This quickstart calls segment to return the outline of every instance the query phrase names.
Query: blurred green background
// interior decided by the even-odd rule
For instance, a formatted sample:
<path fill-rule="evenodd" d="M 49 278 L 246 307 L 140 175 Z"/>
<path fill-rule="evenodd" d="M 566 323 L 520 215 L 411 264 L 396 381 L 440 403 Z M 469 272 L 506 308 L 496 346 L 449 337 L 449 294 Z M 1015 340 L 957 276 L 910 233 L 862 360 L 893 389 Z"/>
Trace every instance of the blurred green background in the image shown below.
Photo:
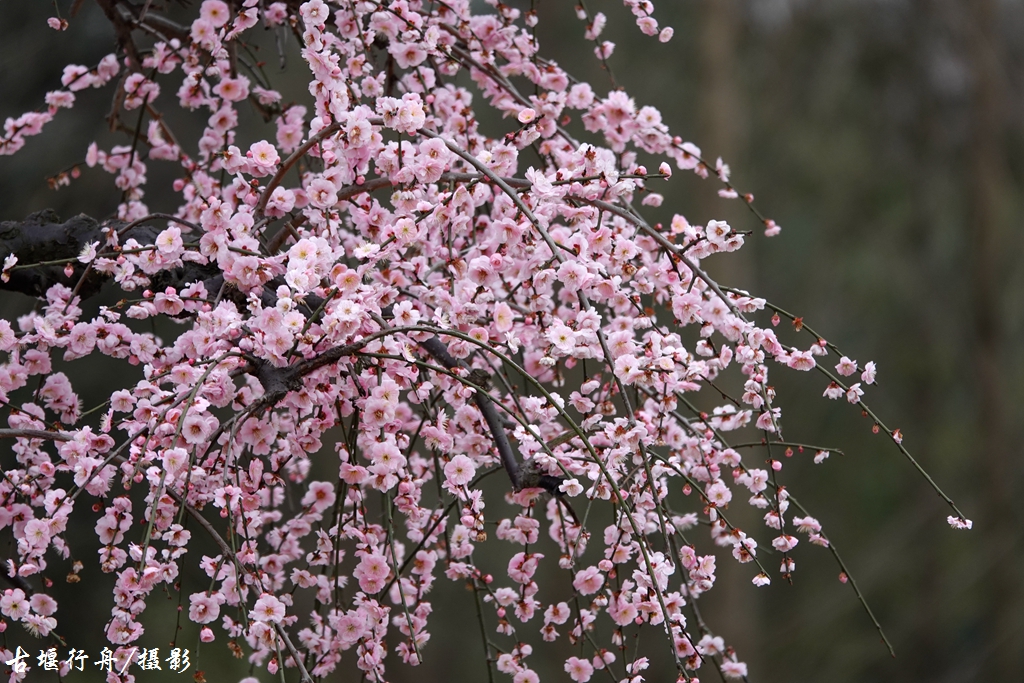
<path fill-rule="evenodd" d="M 807 453 L 787 461 L 782 480 L 823 523 L 875 610 L 898 654 L 891 659 L 826 551 L 805 544 L 796 551 L 795 585 L 750 586 L 750 572 L 723 560 L 718 586 L 700 602 L 712 629 L 736 647 L 756 683 L 799 681 L 1024 681 L 1024 516 L 1021 511 L 1024 426 L 1022 216 L 1024 161 L 1024 2 L 1017 0 L 661 0 L 654 16 L 676 31 L 668 45 L 641 35 L 621 2 L 589 0 L 588 9 L 610 17 L 604 37 L 618 44 L 610 63 L 615 80 L 642 104 L 656 105 L 673 131 L 731 164 L 737 186 L 756 195 L 758 207 L 782 226 L 782 235 L 767 240 L 743 205 L 716 197 L 717 184 L 680 173 L 662 188 L 667 201 L 654 218 L 680 213 L 696 224 L 719 217 L 754 233 L 740 253 L 707 264 L 724 282 L 744 287 L 795 313 L 854 359 L 879 363 L 879 385 L 866 399 L 890 426 L 902 428 L 908 447 L 976 524 L 972 532 L 954 532 L 943 522 L 949 511 L 893 447 L 848 405 L 819 398 L 824 386 L 818 375 L 773 370 L 789 439 L 834 446 L 847 452 L 815 467 Z M 0 220 L 14 220 L 40 208 L 105 217 L 119 201 L 107 175 L 94 169 L 55 193 L 44 179 L 83 160 L 89 141 L 124 142 L 103 125 L 113 95 L 110 87 L 78 93 L 79 102 L 13 157 L 0 157 Z M 38 108 L 68 62 L 92 65 L 115 47 L 112 32 L 97 6 L 87 1 L 64 35 L 46 28 L 51 2 L 0 0 L 0 119 Z M 393 667 L 394 680 L 483 680 L 473 603 L 461 586 L 438 580 L 431 639 L 421 668 Z M 612 86 L 591 51 L 570 2 L 539 1 L 541 51 L 603 92 Z M 58 617 L 67 635 L 81 622 L 98 625 L 77 641 L 95 650 L 111 596 L 92 556 L 84 556 L 83 583 L 67 588 Z M 209 681 L 238 680 L 221 635 L 201 659 Z M 174 209 L 170 169 L 151 163 L 148 201 L 152 210 Z M 276 55 L 268 58 L 267 72 L 299 97 L 305 74 L 293 52 L 289 73 L 277 74 Z M 147 612 L 155 633 L 173 619 L 176 594 Z M 541 645 L 530 661 L 541 672 L 561 672 L 560 660 Z M 0 309 L 5 318 L 25 312 L 32 302 L 4 293 Z M 99 393 L 110 367 L 99 362 L 82 377 Z M 139 673 L 139 681 L 184 680 L 184 676 Z M 733 505 L 738 520 L 757 529 L 757 518 Z M 161 100 L 167 110 L 177 86 L 167 81 Z M 659 663 L 648 680 L 673 679 Z M 259 128 L 254 113 L 242 125 Z"/>

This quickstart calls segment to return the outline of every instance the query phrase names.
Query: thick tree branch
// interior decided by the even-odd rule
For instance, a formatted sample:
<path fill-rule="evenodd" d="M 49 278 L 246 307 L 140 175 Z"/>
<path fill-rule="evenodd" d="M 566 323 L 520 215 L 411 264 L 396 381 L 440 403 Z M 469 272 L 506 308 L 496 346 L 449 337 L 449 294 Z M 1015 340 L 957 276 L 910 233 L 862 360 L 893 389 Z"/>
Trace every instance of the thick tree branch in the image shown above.
<path fill-rule="evenodd" d="M 82 214 L 63 222 L 51 209 L 30 214 L 24 221 L 0 221 L 0 262 L 12 255 L 17 256 L 17 264 L 9 273 L 9 281 L 0 283 L 0 289 L 43 298 L 51 286 L 58 284 L 77 289 L 77 295 L 84 299 L 94 296 L 111 277 L 78 261 L 78 257 L 89 243 L 98 243 L 101 253 L 107 241 L 106 231 L 117 230 L 121 244 L 131 238 L 144 245 L 152 245 L 163 228 L 138 221 L 130 225 L 118 220 L 98 221 Z M 187 284 L 200 281 L 206 283 L 208 291 L 219 289 L 222 278 L 216 265 L 205 265 L 189 262 L 181 267 L 161 272 L 151 277 L 151 288 L 162 290 L 168 286 L 179 288 Z M 69 265 L 71 269 L 70 276 L 65 270 Z"/>
<path fill-rule="evenodd" d="M 28 268 L 20 267 L 9 271 L 9 281 L 0 284 L 0 288 L 42 298 L 52 285 L 59 284 L 73 287 L 85 271 L 85 266 L 76 260 L 86 245 L 93 242 L 106 243 L 103 228 L 124 226 L 119 222 L 100 223 L 87 216 L 79 215 L 63 223 L 52 209 L 30 214 L 24 221 L 5 221 L 0 224 L 0 257 L 17 256 L 19 266 L 43 264 Z M 96 292 L 108 276 L 93 272 L 80 290 L 86 296 Z M 66 265 L 59 261 L 71 262 L 74 270 L 70 278 L 64 271 Z M 140 230 L 152 232 L 152 228 L 140 226 Z"/>

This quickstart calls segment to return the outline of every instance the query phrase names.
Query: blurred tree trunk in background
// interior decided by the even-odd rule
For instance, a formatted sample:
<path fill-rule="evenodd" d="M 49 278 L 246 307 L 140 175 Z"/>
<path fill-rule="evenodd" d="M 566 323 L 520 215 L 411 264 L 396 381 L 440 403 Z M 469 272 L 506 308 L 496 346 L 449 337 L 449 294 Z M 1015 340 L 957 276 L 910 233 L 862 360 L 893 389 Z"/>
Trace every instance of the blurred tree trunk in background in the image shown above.
<path fill-rule="evenodd" d="M 1017 504 L 1017 466 L 1021 453 L 1011 453 L 1006 364 L 1010 359 L 1005 343 L 1007 256 L 1011 241 L 1008 232 L 1009 187 L 1007 150 L 1008 76 L 1003 69 L 1003 43 L 998 27 L 997 1 L 993 0 L 972 0 L 965 26 L 968 57 L 973 79 L 967 186 L 971 251 L 970 270 L 975 339 L 973 358 L 976 377 L 979 460 L 988 474 L 980 532 L 988 539 L 988 629 L 982 673 L 986 680 L 1011 681 L 1024 679 L 1024 640 L 1022 636 L 1021 571 L 1019 533 L 1021 518 Z"/>
<path fill-rule="evenodd" d="M 927 301 L 929 284 L 934 280 L 937 260 L 934 251 L 936 214 L 943 209 L 932 200 L 941 190 L 943 167 L 941 98 L 929 78 L 930 57 L 935 51 L 936 33 L 943 28 L 942 13 L 934 0 L 914 0 L 912 8 L 917 20 L 910 23 L 907 45 L 908 84 L 914 114 L 907 132 L 912 170 L 909 188 L 911 194 L 912 214 L 908 222 L 906 240 L 908 251 L 921 266 L 914 297 Z M 900 667 L 915 680 L 937 680 L 948 666 L 948 655 L 940 657 L 934 654 L 943 651 L 943 606 L 940 600 L 919 600 L 920 607 L 912 617 L 912 642 L 897 651 Z M 908 543 L 889 549 L 893 553 L 903 551 L 912 543 L 919 561 L 912 570 L 920 595 L 941 595 L 946 571 L 936 571 L 943 566 L 939 537 L 947 531 L 927 524 L 920 524 Z M 928 432 L 923 434 L 930 453 L 941 452 L 938 441 L 933 435 L 940 419 L 941 382 L 929 372 L 915 376 L 913 387 L 912 419 L 925 426 Z M 943 310 L 934 306 L 921 306 L 918 315 L 921 321 L 914 328 L 914 343 L 927 352 L 929 365 L 941 364 L 940 339 L 945 330 Z M 920 519 L 927 520 L 933 514 L 935 499 L 933 491 L 922 489 L 913 497 Z"/>
<path fill-rule="evenodd" d="M 739 0 L 702 0 L 699 6 L 697 103 L 699 136 L 695 136 L 705 159 L 712 163 L 720 157 L 743 177 L 743 160 L 746 156 L 747 122 L 745 101 L 739 76 L 741 69 L 739 52 L 744 29 L 744 14 Z M 765 624 L 758 613 L 762 607 L 761 592 L 751 585 L 748 566 L 726 561 L 720 564 L 719 575 L 723 590 L 711 592 L 701 600 L 708 605 L 707 613 L 719 616 L 708 625 L 724 637 L 753 672 L 762 671 L 759 636 Z M 757 222 L 741 200 L 726 200 L 717 196 L 718 182 L 712 181 L 703 185 L 699 194 L 699 215 L 687 218 L 704 223 L 710 219 L 725 220 L 738 231 L 756 229 L 743 248 L 729 259 L 711 259 L 708 266 L 717 278 L 734 286 L 754 291 L 756 287 L 756 260 Z M 760 521 L 748 506 L 735 506 L 733 522 L 744 528 L 754 528 Z"/>
<path fill-rule="evenodd" d="M 695 137 L 706 160 L 713 164 L 718 156 L 740 174 L 741 189 L 748 129 L 747 106 L 739 76 L 742 69 L 739 52 L 744 29 L 744 17 L 739 0 L 702 0 L 700 7 L 698 46 L 698 133 Z M 720 184 L 713 182 L 701 192 L 700 221 L 705 222 L 709 219 L 726 220 L 737 230 L 743 231 L 758 227 L 757 222 L 741 200 L 722 200 L 715 192 Z M 754 256 L 756 237 L 746 239 L 746 246 L 724 264 L 715 259 L 710 267 L 717 268 L 723 280 L 741 288 L 753 288 L 756 280 Z"/>

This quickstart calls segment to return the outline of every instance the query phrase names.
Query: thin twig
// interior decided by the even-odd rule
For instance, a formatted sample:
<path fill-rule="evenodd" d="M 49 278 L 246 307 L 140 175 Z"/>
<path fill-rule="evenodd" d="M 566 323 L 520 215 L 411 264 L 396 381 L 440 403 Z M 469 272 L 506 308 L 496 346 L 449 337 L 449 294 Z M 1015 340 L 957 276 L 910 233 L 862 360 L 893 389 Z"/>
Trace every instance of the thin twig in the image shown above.
<path fill-rule="evenodd" d="M 70 441 L 74 438 L 74 434 L 67 432 L 56 432 L 48 430 L 38 429 L 12 429 L 6 428 L 0 430 L 0 438 L 23 438 L 46 439 L 65 442 Z"/>
<path fill-rule="evenodd" d="M 892 657 L 896 656 L 892 645 L 886 636 L 879 622 L 867 602 L 864 596 L 831 539 L 823 536 L 828 543 L 827 547 L 839 565 L 844 575 L 851 586 L 865 611 L 871 620 Z M 790 493 L 788 500 L 796 506 L 805 516 L 809 516 L 808 512 Z"/>

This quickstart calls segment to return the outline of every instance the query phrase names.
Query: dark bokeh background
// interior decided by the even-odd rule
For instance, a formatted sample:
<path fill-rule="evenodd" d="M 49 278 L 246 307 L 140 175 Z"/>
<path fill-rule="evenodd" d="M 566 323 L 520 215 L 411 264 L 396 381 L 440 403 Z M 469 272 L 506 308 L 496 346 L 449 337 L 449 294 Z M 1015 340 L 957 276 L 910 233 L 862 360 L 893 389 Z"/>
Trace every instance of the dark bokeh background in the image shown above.
<path fill-rule="evenodd" d="M 679 211 L 698 224 L 718 216 L 755 233 L 741 253 L 708 265 L 726 282 L 744 286 L 797 314 L 854 358 L 879 362 L 881 386 L 867 395 L 876 412 L 907 435 L 904 442 L 976 523 L 973 532 L 953 532 L 943 521 L 949 511 L 890 444 L 850 407 L 818 398 L 824 386 L 817 375 L 774 371 L 789 438 L 841 447 L 847 455 L 814 467 L 807 456 L 787 462 L 783 480 L 825 525 L 867 595 L 898 654 L 891 660 L 827 553 L 809 546 L 798 549 L 795 584 L 753 589 L 748 572 L 724 561 L 719 586 L 702 601 L 710 626 L 728 639 L 751 666 L 751 681 L 1024 681 L 1024 525 L 1020 505 L 1024 427 L 1022 232 L 1024 3 L 1019 0 L 660 0 L 655 16 L 677 31 L 667 46 L 640 35 L 621 2 L 592 0 L 587 6 L 610 17 L 605 37 L 618 45 L 611 62 L 615 80 L 643 104 L 656 105 L 675 132 L 731 162 L 737 186 L 757 194 L 757 205 L 784 227 L 781 236 L 766 240 L 744 206 L 717 198 L 714 183 L 678 176 L 666 185 L 662 218 Z M 13 157 L 0 157 L 0 219 L 11 220 L 48 206 L 66 215 L 110 213 L 118 201 L 106 174 L 88 170 L 69 188 L 49 191 L 45 178 L 83 160 L 88 141 L 118 139 L 103 126 L 113 90 L 79 92 L 79 104 Z M 37 108 L 67 62 L 93 64 L 113 48 L 112 34 L 100 12 L 88 1 L 65 35 L 44 27 L 51 3 L 0 0 L 0 119 Z M 480 679 L 483 675 L 473 609 L 461 587 L 440 580 L 433 633 L 421 670 L 393 669 L 400 680 Z M 568 2 L 539 2 L 543 51 L 602 91 L 608 86 Z M 63 624 L 102 622 L 110 603 L 91 556 L 83 558 L 92 577 L 57 614 Z M 148 198 L 153 209 L 173 209 L 173 199 L 154 178 Z M 208 672 L 230 669 L 218 641 L 202 664 Z M 32 303 L 4 294 L 0 306 L 6 317 L 23 311 Z M 293 59 L 291 75 L 276 75 L 302 90 L 304 73 Z M 175 595 L 152 609 L 157 621 L 173 614 Z M 165 108 L 178 85 L 164 87 Z M 83 645 L 99 636 L 81 633 Z M 754 516 L 735 510 L 750 525 Z"/>

